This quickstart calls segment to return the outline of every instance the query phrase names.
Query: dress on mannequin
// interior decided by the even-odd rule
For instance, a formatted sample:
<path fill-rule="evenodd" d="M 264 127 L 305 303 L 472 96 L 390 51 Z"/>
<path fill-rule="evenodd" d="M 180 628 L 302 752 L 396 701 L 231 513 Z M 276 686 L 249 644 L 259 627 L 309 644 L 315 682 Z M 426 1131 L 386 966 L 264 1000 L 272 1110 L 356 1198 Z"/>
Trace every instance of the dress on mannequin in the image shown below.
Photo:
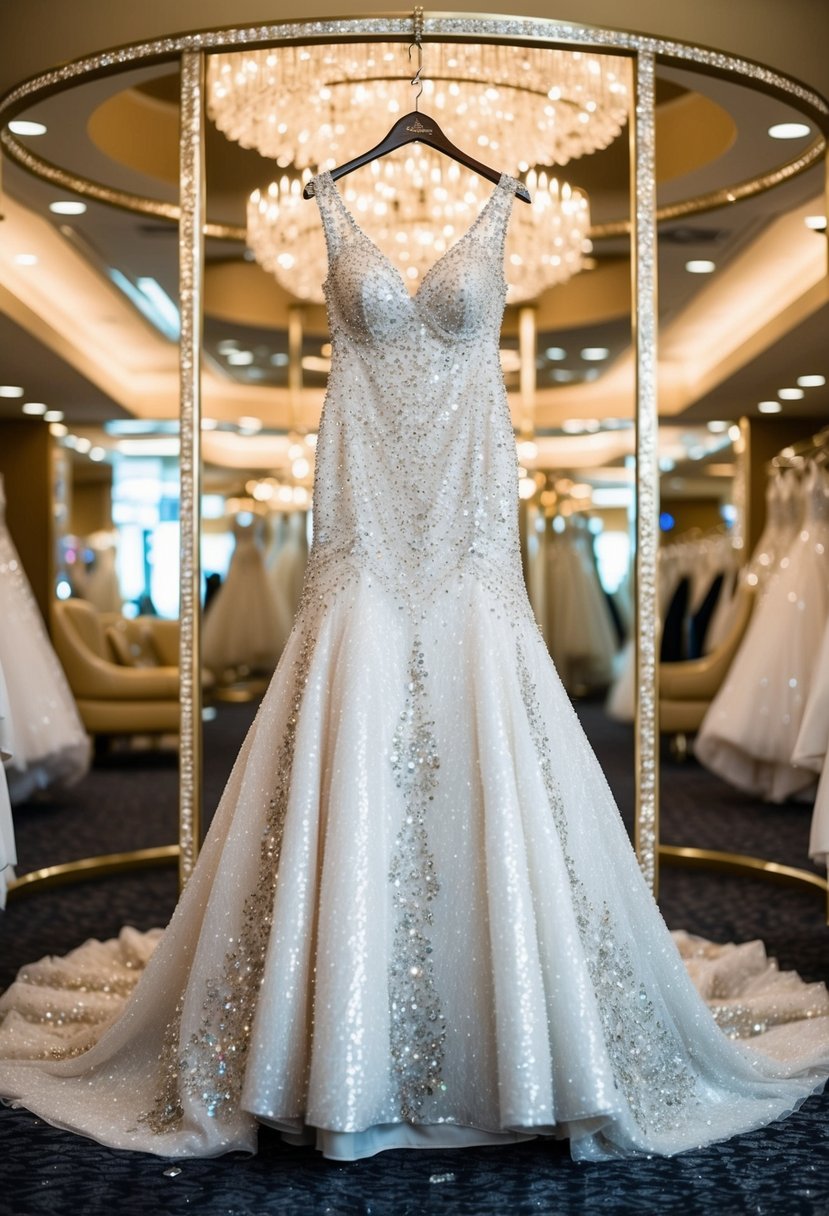
<path fill-rule="evenodd" d="M 792 758 L 793 762 L 819 775 L 819 779 L 812 819 L 809 849 L 810 856 L 824 865 L 829 861 L 829 618 L 813 674 L 812 684 Z"/>
<path fill-rule="evenodd" d="M 255 1149 L 257 1120 L 347 1160 L 389 1148 L 507 1143 L 538 1134 L 567 1136 L 578 1159 L 677 1152 L 768 1123 L 823 1086 L 829 1066 L 828 1005 L 823 986 L 803 987 L 756 1051 L 725 1036 L 693 985 L 640 872 L 606 782 L 552 665 L 526 596 L 519 552 L 516 448 L 499 362 L 499 335 L 504 303 L 503 243 L 516 181 L 503 175 L 471 229 L 429 270 L 415 296 L 348 212 L 328 173 L 314 179 L 331 255 L 326 291 L 334 353 L 317 448 L 314 539 L 298 621 L 235 767 L 183 899 L 125 1009 L 88 1052 L 78 1055 L 68 1035 L 60 1061 L 53 1019 L 14 1013 L 27 996 L 26 976 L 8 996 L 0 1053 L 0 1093 L 53 1122 L 112 1144 L 173 1157 Z"/>
<path fill-rule="evenodd" d="M 278 617 L 265 567 L 260 543 L 261 521 L 256 519 L 246 525 L 235 520 L 233 527 L 236 542 L 226 578 L 212 599 L 204 620 L 203 635 L 203 660 L 206 667 L 220 674 L 233 669 L 245 668 L 264 671 L 272 670 L 278 660 L 283 640 L 278 628 Z"/>
<path fill-rule="evenodd" d="M 94 564 L 83 581 L 82 596 L 101 613 L 121 613 L 124 601 L 116 568 L 117 551 L 115 534 L 102 532 L 87 538 L 87 543 L 94 556 Z"/>
<path fill-rule="evenodd" d="M 14 756 L 6 763 L 6 775 L 12 803 L 16 805 L 41 790 L 74 783 L 89 769 L 90 745 L 62 668 L 53 648 L 4 519 L 5 501 L 0 481 L 0 665 L 3 669 L 14 734 Z"/>
<path fill-rule="evenodd" d="M 804 514 L 801 529 L 767 581 L 742 643 L 723 685 L 710 705 L 695 742 L 695 753 L 700 762 L 736 787 L 776 803 L 815 786 L 815 774 L 792 760 L 829 611 L 829 478 L 817 465 L 810 465 L 803 477 Z"/>

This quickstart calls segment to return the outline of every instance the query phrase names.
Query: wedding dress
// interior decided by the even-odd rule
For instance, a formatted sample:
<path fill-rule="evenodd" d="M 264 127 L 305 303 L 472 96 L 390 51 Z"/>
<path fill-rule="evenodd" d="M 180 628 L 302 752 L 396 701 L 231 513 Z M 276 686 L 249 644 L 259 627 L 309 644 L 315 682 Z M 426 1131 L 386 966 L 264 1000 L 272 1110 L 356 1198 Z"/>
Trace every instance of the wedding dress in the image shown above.
<path fill-rule="evenodd" d="M 83 776 L 89 767 L 90 745 L 61 665 L 54 651 L 18 555 L 4 521 L 5 498 L 0 480 L 0 664 L 3 668 L 14 735 L 14 755 L 6 763 L 6 775 L 12 803 L 16 805 L 40 790 L 71 784 Z"/>
<path fill-rule="evenodd" d="M 331 258 L 326 288 L 334 354 L 317 447 L 314 539 L 298 618 L 177 910 L 119 1018 L 112 993 L 128 991 L 147 951 L 139 934 L 28 969 L 4 1000 L 0 1093 L 50 1121 L 115 1146 L 179 1157 L 255 1149 L 257 1120 L 345 1160 L 388 1148 L 510 1142 L 540 1133 L 568 1137 L 578 1158 L 676 1152 L 766 1124 L 822 1088 L 829 1065 L 828 1004 L 823 986 L 784 986 L 767 1011 L 774 1025 L 752 1050 L 727 1038 L 697 993 L 647 888 L 602 774 L 551 663 L 524 590 L 518 544 L 516 447 L 499 364 L 504 235 L 516 182 L 504 175 L 473 225 L 423 278 L 416 296 L 348 212 L 329 174 L 314 179 Z M 77 983 L 60 1018 L 49 1003 L 69 980 Z"/>
<path fill-rule="evenodd" d="M 701 763 L 733 785 L 772 802 L 780 802 L 815 785 L 815 773 L 792 760 L 815 669 L 815 663 L 829 615 L 829 476 L 814 464 L 803 475 L 805 505 L 801 528 L 773 571 L 761 585 L 761 597 L 723 685 L 711 703 L 695 740 L 695 754 Z"/>
<path fill-rule="evenodd" d="M 259 542 L 260 521 L 255 520 L 249 524 L 234 523 L 235 545 L 226 577 L 213 598 L 205 614 L 203 630 L 203 661 L 205 666 L 219 674 L 239 668 L 267 671 L 274 669 L 284 641 L 284 636 L 280 631 L 278 615 Z"/>
<path fill-rule="evenodd" d="M 0 909 L 5 907 L 8 884 L 14 877 L 13 867 L 16 862 L 16 855 L 13 818 L 4 765 L 12 758 L 14 749 L 8 698 L 2 667 L 0 665 Z"/>

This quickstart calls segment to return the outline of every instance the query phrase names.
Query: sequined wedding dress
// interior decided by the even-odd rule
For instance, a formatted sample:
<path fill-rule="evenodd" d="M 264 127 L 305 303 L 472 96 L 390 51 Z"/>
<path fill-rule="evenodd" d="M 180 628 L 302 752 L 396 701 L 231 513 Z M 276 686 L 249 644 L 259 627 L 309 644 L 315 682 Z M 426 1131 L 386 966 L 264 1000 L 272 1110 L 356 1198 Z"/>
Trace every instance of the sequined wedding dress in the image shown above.
<path fill-rule="evenodd" d="M 781 977 L 762 956 L 770 1028 L 753 1052 L 724 1035 L 695 988 L 641 875 L 610 793 L 548 656 L 524 591 L 518 546 L 516 449 L 499 364 L 498 338 L 504 301 L 503 239 L 516 182 L 504 176 L 471 229 L 433 266 L 412 298 L 396 270 L 353 221 L 328 174 L 315 179 L 331 257 L 326 289 L 333 341 L 332 368 L 319 436 L 313 545 L 296 625 L 229 782 L 194 874 L 132 997 L 116 1015 L 143 962 L 144 939 L 130 935 L 28 968 L 4 999 L 0 1092 L 48 1120 L 110 1144 L 173 1157 L 255 1149 L 257 1122 L 266 1122 L 340 1160 L 368 1156 L 384 1148 L 499 1143 L 541 1134 L 568 1136 L 579 1159 L 676 1152 L 761 1125 L 790 1111 L 823 1084 L 829 1063 L 826 990 Z M 683 945 L 736 1026 L 759 1022 L 722 978 L 752 972 L 740 947 L 733 967 L 693 940 Z M 71 1004 L 49 1009 L 68 979 L 76 981 Z"/>

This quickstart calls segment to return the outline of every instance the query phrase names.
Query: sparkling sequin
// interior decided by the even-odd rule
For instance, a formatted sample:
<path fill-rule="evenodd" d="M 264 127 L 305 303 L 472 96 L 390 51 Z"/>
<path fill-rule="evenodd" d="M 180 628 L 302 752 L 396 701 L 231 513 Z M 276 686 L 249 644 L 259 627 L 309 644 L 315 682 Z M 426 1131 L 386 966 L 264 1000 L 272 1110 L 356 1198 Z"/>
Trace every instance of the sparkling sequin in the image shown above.
<path fill-rule="evenodd" d="M 180 1046 L 182 1001 L 178 1004 L 175 1016 L 166 1030 L 159 1059 L 162 1082 L 156 1104 L 138 1120 L 159 1134 L 177 1129 L 184 1115 L 183 1093 L 201 1105 L 209 1117 L 226 1119 L 235 1114 L 244 1080 L 245 1064 L 269 940 L 297 727 L 313 649 L 313 638 L 308 635 L 301 646 L 295 666 L 293 699 L 275 768 L 277 783 L 271 796 L 259 846 L 259 864 L 256 884 L 245 899 L 239 936 L 225 955 L 223 973 L 206 982 L 201 1023 L 185 1045 Z"/>
<path fill-rule="evenodd" d="M 440 762 L 433 730 L 434 723 L 426 719 L 425 696 L 426 669 L 422 644 L 416 637 L 411 657 L 406 702 L 392 741 L 391 762 L 397 785 L 403 794 L 403 820 L 397 838 L 389 874 L 397 917 L 389 979 L 391 1023 L 390 1042 L 392 1065 L 397 1078 L 401 1119 L 416 1122 L 426 1098 L 445 1087 L 441 1077 L 446 1030 L 435 985 L 431 959 L 432 945 L 426 929 L 433 922 L 430 904 L 440 890 L 428 842 L 427 815 L 437 784 Z"/>
<path fill-rule="evenodd" d="M 606 1046 L 617 1085 L 624 1094 L 634 1118 L 642 1130 L 661 1132 L 674 1129 L 688 1116 L 689 1106 L 697 1104 L 696 1080 L 680 1040 L 660 1018 L 642 980 L 638 978 L 629 946 L 621 941 L 612 915 L 606 904 L 596 905 L 589 899 L 569 849 L 567 815 L 552 769 L 550 741 L 547 737 L 535 687 L 523 648 L 517 645 L 517 664 L 524 702 L 539 761 L 539 765 L 561 846 L 589 974 L 598 1002 Z"/>

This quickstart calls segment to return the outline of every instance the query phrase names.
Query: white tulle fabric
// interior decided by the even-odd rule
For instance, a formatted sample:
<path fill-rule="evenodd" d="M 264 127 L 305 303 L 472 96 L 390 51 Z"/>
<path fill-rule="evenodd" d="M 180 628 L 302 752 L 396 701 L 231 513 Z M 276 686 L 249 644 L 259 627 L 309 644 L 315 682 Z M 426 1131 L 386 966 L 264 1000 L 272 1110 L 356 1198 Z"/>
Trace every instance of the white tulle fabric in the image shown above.
<path fill-rule="evenodd" d="M 820 988 L 780 992 L 771 1001 L 782 1032 L 773 1057 L 729 1040 L 697 992 L 640 874 L 610 792 L 547 654 L 523 588 L 518 545 L 516 446 L 499 367 L 498 338 L 504 300 L 503 239 L 516 182 L 503 177 L 474 226 L 423 279 L 417 297 L 350 218 L 328 174 L 315 179 L 332 261 L 326 288 L 333 339 L 332 369 L 318 444 L 315 537 L 297 623 L 231 776 L 192 879 L 121 1016 L 101 994 L 106 967 L 93 960 L 60 1027 L 49 1014 L 51 964 L 30 971 L 8 995 L 0 1056 L 0 1093 L 51 1121 L 111 1144 L 173 1157 L 255 1149 L 258 1120 L 346 1160 L 392 1147 L 508 1142 L 538 1133 L 570 1137 L 574 1156 L 593 1159 L 640 1153 L 673 1153 L 761 1125 L 790 1111 L 824 1082 L 829 1064 L 826 993 Z M 114 946 L 112 985 L 128 987 Z M 55 964 L 72 974 L 86 965 L 81 956 Z"/>
<path fill-rule="evenodd" d="M 62 668 L 52 646 L 17 552 L 5 524 L 5 501 L 0 481 L 0 664 L 4 672 L 13 740 L 12 757 L 6 761 L 6 776 L 12 803 L 17 805 L 41 790 L 71 784 L 84 775 L 90 763 L 90 745 Z"/>
<path fill-rule="evenodd" d="M 815 784 L 815 772 L 795 761 L 795 749 L 815 671 L 815 663 L 829 616 L 829 477 L 818 465 L 809 466 L 802 477 L 804 509 L 800 527 L 782 558 L 771 560 L 772 572 L 760 579 L 761 597 L 727 677 L 711 704 L 695 741 L 695 754 L 704 765 L 735 786 L 772 802 L 782 802 L 790 796 L 812 790 Z"/>

